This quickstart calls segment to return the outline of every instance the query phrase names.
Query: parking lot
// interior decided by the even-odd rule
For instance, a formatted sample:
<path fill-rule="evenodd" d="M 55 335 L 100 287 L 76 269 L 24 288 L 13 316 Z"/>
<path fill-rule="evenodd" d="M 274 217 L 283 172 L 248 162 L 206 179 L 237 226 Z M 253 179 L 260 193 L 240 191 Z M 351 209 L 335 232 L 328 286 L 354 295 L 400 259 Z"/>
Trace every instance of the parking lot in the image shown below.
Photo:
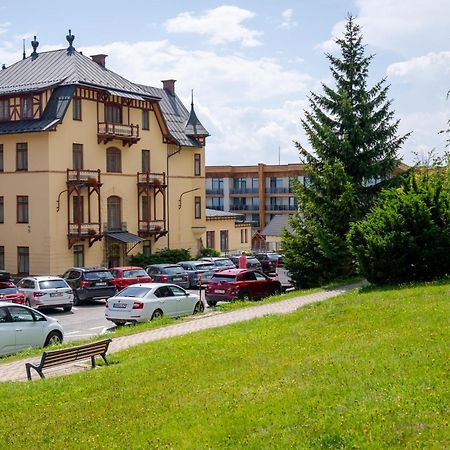
<path fill-rule="evenodd" d="M 73 341 L 88 338 L 105 333 L 106 331 L 115 329 L 115 325 L 105 319 L 105 301 L 88 301 L 79 306 L 74 306 L 71 312 L 64 312 L 59 308 L 45 310 L 44 313 L 58 320 L 64 329 L 64 335 L 65 341 Z M 278 278 L 283 285 L 287 285 L 288 279 L 285 269 L 278 268 Z M 199 294 L 199 290 L 190 290 L 191 293 Z M 204 299 L 204 289 L 201 294 Z"/>

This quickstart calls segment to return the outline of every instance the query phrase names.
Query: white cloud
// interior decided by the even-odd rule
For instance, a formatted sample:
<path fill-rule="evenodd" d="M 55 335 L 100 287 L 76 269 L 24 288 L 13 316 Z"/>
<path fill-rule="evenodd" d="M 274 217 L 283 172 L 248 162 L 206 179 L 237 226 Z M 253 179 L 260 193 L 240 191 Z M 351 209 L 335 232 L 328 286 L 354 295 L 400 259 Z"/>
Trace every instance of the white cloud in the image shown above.
<path fill-rule="evenodd" d="M 0 23 L 0 35 L 6 33 L 11 25 L 11 23 L 9 22 L 3 22 L 5 23 Z"/>
<path fill-rule="evenodd" d="M 282 22 L 279 27 L 279 28 L 284 29 L 289 29 L 287 30 L 294 28 L 298 25 L 296 21 L 293 18 L 293 13 L 294 13 L 293 9 L 289 8 L 289 9 L 284 10 L 281 15 L 282 17 Z"/>
<path fill-rule="evenodd" d="M 450 51 L 436 53 L 432 52 L 422 56 L 412 58 L 409 60 L 395 63 L 390 65 L 387 69 L 388 75 L 394 77 L 404 77 L 411 76 L 429 80 L 432 78 L 441 78 L 450 75 Z"/>
<path fill-rule="evenodd" d="M 167 32 L 178 33 L 191 33 L 209 36 L 209 41 L 213 44 L 225 44 L 233 42 L 237 42 L 246 47 L 254 47 L 262 44 L 257 38 L 263 34 L 262 32 L 248 28 L 242 25 L 242 22 L 253 18 L 256 13 L 234 6 L 224 5 L 207 11 L 202 15 L 195 15 L 190 12 L 184 12 L 179 14 L 174 18 L 167 20 L 165 24 Z"/>

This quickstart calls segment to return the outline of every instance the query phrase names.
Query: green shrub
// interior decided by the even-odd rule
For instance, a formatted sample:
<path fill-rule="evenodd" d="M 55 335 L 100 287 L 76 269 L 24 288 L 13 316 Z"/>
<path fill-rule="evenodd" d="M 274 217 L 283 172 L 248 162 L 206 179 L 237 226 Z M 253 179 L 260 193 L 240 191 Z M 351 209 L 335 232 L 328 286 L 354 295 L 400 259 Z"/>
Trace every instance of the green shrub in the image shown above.
<path fill-rule="evenodd" d="M 136 254 L 129 257 L 129 264 L 134 265 L 141 267 L 145 267 L 150 264 L 171 263 L 176 263 L 182 261 L 192 260 L 192 257 L 188 249 L 170 249 L 166 248 L 157 251 L 151 255 L 145 255 L 141 253 Z"/>
<path fill-rule="evenodd" d="M 198 258 L 205 257 L 216 257 L 220 256 L 220 252 L 212 248 L 202 248 L 199 253 L 198 256 Z"/>
<path fill-rule="evenodd" d="M 439 169 L 430 174 L 426 172 L 413 174 L 402 188 L 384 190 L 375 206 L 364 219 L 352 225 L 348 237 L 350 248 L 357 260 L 359 273 L 374 283 L 393 283 L 436 279 L 450 274 L 450 259 L 448 255 L 450 247 L 450 182 L 448 169 Z"/>

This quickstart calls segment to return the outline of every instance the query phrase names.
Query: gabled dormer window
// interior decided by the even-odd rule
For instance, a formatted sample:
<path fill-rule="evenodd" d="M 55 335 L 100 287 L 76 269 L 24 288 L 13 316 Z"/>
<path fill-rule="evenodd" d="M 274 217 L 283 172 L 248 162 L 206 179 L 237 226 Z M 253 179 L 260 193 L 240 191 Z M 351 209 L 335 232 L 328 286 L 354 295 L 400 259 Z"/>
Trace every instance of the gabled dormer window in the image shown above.
<path fill-rule="evenodd" d="M 0 121 L 9 121 L 10 118 L 9 113 L 9 99 L 1 99 L 0 102 Z"/>
<path fill-rule="evenodd" d="M 21 97 L 21 118 L 24 119 L 32 119 L 33 117 L 33 100 L 32 96 L 24 96 L 26 97 Z"/>

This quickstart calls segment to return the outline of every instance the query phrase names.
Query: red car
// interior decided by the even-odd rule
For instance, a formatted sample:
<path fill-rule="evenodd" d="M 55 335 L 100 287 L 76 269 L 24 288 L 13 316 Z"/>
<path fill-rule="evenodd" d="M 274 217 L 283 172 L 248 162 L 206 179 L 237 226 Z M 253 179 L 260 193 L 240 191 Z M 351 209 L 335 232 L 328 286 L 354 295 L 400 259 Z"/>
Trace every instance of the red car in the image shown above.
<path fill-rule="evenodd" d="M 154 281 L 143 268 L 139 267 L 131 266 L 126 267 L 116 267 L 109 269 L 114 278 L 114 282 L 116 287 L 119 291 L 132 284 L 141 283 L 150 283 Z"/>
<path fill-rule="evenodd" d="M 15 286 L 13 282 L 9 281 L 0 281 L 0 301 L 6 301 L 19 304 L 25 304 L 25 295 L 19 291 L 17 287 Z"/>
<path fill-rule="evenodd" d="M 214 274 L 208 282 L 205 294 L 207 302 L 209 306 L 215 306 L 218 301 L 231 301 L 237 299 L 247 300 L 263 298 L 272 295 L 282 293 L 282 287 L 280 282 L 265 275 L 260 271 L 245 269 L 230 269 L 228 270 L 223 270 Z"/>

